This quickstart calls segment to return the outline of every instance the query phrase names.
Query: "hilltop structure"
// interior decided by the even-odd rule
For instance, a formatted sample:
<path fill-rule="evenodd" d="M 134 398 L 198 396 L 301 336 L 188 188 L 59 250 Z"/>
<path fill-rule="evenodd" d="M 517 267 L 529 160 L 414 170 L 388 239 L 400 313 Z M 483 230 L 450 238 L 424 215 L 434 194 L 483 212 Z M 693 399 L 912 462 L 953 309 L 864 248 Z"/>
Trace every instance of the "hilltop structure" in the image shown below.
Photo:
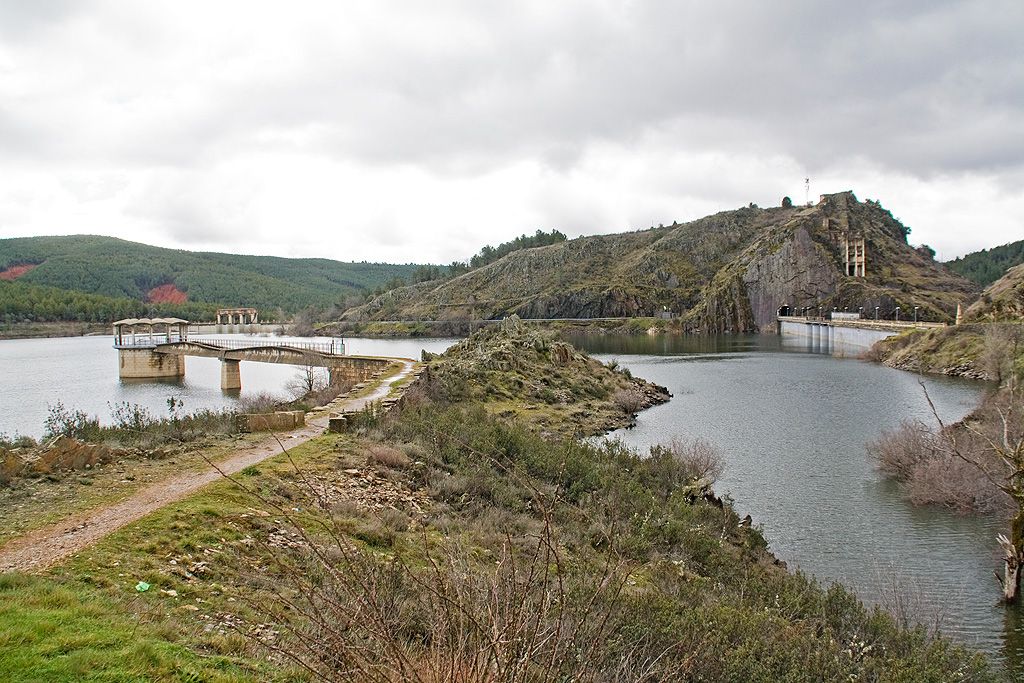
<path fill-rule="evenodd" d="M 407 320 L 458 320 L 508 317 L 564 319 L 655 316 L 668 310 L 684 330 L 707 332 L 774 331 L 779 308 L 878 312 L 879 318 L 894 318 L 898 308 L 908 312 L 917 308 L 921 321 L 952 322 L 958 304 L 975 298 L 978 287 L 907 243 L 908 230 L 876 201 L 860 202 L 851 191 L 825 195 L 814 206 L 749 207 L 723 212 L 695 221 L 628 233 L 583 237 L 552 245 L 512 252 L 494 262 L 447 280 L 436 280 L 393 290 L 343 314 L 342 320 L 357 322 Z"/>

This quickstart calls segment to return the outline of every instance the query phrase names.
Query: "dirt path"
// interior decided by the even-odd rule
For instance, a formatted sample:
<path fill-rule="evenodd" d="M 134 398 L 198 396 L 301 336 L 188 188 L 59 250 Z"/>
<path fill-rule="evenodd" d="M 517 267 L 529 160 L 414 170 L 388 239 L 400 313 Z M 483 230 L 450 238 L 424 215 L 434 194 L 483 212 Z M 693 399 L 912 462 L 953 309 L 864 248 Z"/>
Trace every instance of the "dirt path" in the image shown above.
<path fill-rule="evenodd" d="M 73 516 L 55 524 L 32 531 L 0 548 L 0 573 L 9 571 L 40 572 L 119 529 L 162 507 L 186 497 L 205 485 L 222 478 L 221 472 L 232 474 L 282 452 L 277 440 L 273 436 L 253 446 L 240 450 L 206 470 L 174 476 L 139 490 L 126 500 L 95 510 Z M 408 376 L 413 371 L 414 362 L 403 360 L 404 368 L 398 373 L 381 381 L 374 391 L 365 396 L 350 399 L 341 406 L 347 410 L 360 410 L 369 403 L 384 397 L 390 392 L 393 383 Z M 327 425 L 328 415 L 324 414 L 310 420 L 304 428 L 278 436 L 286 448 L 298 445 L 322 434 Z"/>

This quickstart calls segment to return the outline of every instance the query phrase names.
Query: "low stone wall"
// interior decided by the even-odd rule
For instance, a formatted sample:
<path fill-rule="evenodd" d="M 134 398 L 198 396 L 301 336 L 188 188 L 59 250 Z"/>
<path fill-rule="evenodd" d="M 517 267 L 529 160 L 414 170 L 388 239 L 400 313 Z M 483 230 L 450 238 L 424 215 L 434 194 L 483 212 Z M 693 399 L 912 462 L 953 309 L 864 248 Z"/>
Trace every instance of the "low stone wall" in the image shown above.
<path fill-rule="evenodd" d="M 281 411 L 263 414 L 240 414 L 236 416 L 236 425 L 240 432 L 279 431 L 287 431 L 305 425 L 305 411 L 297 410 L 295 411 Z"/>
<path fill-rule="evenodd" d="M 366 382 L 376 377 L 394 362 L 388 358 L 361 357 L 357 356 L 349 356 L 332 360 L 329 366 L 330 377 L 332 384 L 343 382 Z"/>
<path fill-rule="evenodd" d="M 390 394 L 382 400 L 371 403 L 368 408 L 376 415 L 387 413 L 394 408 L 403 404 L 408 393 L 416 384 L 428 376 L 429 368 L 428 364 L 421 364 L 412 371 L 407 382 L 398 387 L 394 388 Z M 363 411 L 350 411 L 338 410 L 330 413 L 328 430 L 332 432 L 346 432 L 349 428 L 349 416 Z M 370 382 L 365 382 L 355 386 L 348 392 L 337 397 L 328 407 L 339 406 L 350 396 L 357 393 Z"/>

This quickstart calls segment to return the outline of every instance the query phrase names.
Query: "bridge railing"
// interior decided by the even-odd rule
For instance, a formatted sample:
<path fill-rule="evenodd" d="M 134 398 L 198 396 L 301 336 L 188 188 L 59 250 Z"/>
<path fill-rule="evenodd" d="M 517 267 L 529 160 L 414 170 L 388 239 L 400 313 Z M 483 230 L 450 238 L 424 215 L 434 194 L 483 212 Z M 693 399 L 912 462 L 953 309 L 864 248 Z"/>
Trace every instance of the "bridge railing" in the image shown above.
<path fill-rule="evenodd" d="M 186 341 L 217 347 L 222 349 L 235 350 L 260 347 L 277 347 L 328 354 L 339 355 L 345 355 L 345 345 L 343 340 L 333 340 L 321 342 L 312 342 L 271 339 L 230 339 L 195 337 L 191 337 Z"/>
<path fill-rule="evenodd" d="M 861 327 L 872 328 L 883 327 L 891 329 L 928 328 L 941 328 L 948 325 L 944 323 L 907 320 L 894 320 L 866 318 L 856 319 L 832 319 L 828 317 L 810 316 L 777 316 L 778 320 L 784 322 L 811 322 L 850 327 Z"/>

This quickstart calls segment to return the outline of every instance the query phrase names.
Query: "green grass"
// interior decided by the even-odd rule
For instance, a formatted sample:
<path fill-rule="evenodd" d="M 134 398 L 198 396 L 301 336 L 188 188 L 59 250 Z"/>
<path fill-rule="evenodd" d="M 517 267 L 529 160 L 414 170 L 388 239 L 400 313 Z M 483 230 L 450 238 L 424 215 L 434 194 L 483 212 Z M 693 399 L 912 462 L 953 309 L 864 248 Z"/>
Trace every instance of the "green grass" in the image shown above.
<path fill-rule="evenodd" d="M 127 457 L 80 472 L 61 473 L 55 482 L 45 478 L 18 480 L 13 487 L 0 487 L 0 548 L 15 537 L 75 515 L 126 499 L 142 488 L 167 477 L 187 471 L 199 471 L 208 468 L 207 458 L 215 462 L 229 456 L 237 449 L 248 447 L 267 436 L 254 433 L 204 443 L 192 450 L 171 455 L 163 458 Z"/>
<path fill-rule="evenodd" d="M 18 575 L 0 575 L 0 679 L 8 683 L 70 681 L 95 682 L 162 681 L 189 683 L 201 681 L 255 681 L 259 678 L 226 657 L 201 657 L 182 646 L 169 642 L 161 633 L 96 591 L 77 586 L 64 586 L 52 580 Z"/>
<path fill-rule="evenodd" d="M 235 681 L 294 680 L 295 672 L 262 662 L 247 638 L 226 629 L 204 630 L 219 615 L 229 611 L 251 617 L 254 612 L 243 596 L 254 577 L 246 565 L 234 562 L 246 537 L 254 530 L 245 520 L 266 520 L 253 512 L 259 501 L 225 480 L 203 488 L 195 495 L 161 509 L 101 540 L 42 577 L 11 574 L 0 576 L 0 681 Z M 292 466 L 282 454 L 242 472 L 245 483 L 271 493 Z M 323 437 L 289 451 L 294 460 L 310 472 L 344 439 Z M 184 575 L 196 562 L 205 562 L 211 566 L 191 579 Z M 139 580 L 152 585 L 144 594 L 134 589 Z"/>

